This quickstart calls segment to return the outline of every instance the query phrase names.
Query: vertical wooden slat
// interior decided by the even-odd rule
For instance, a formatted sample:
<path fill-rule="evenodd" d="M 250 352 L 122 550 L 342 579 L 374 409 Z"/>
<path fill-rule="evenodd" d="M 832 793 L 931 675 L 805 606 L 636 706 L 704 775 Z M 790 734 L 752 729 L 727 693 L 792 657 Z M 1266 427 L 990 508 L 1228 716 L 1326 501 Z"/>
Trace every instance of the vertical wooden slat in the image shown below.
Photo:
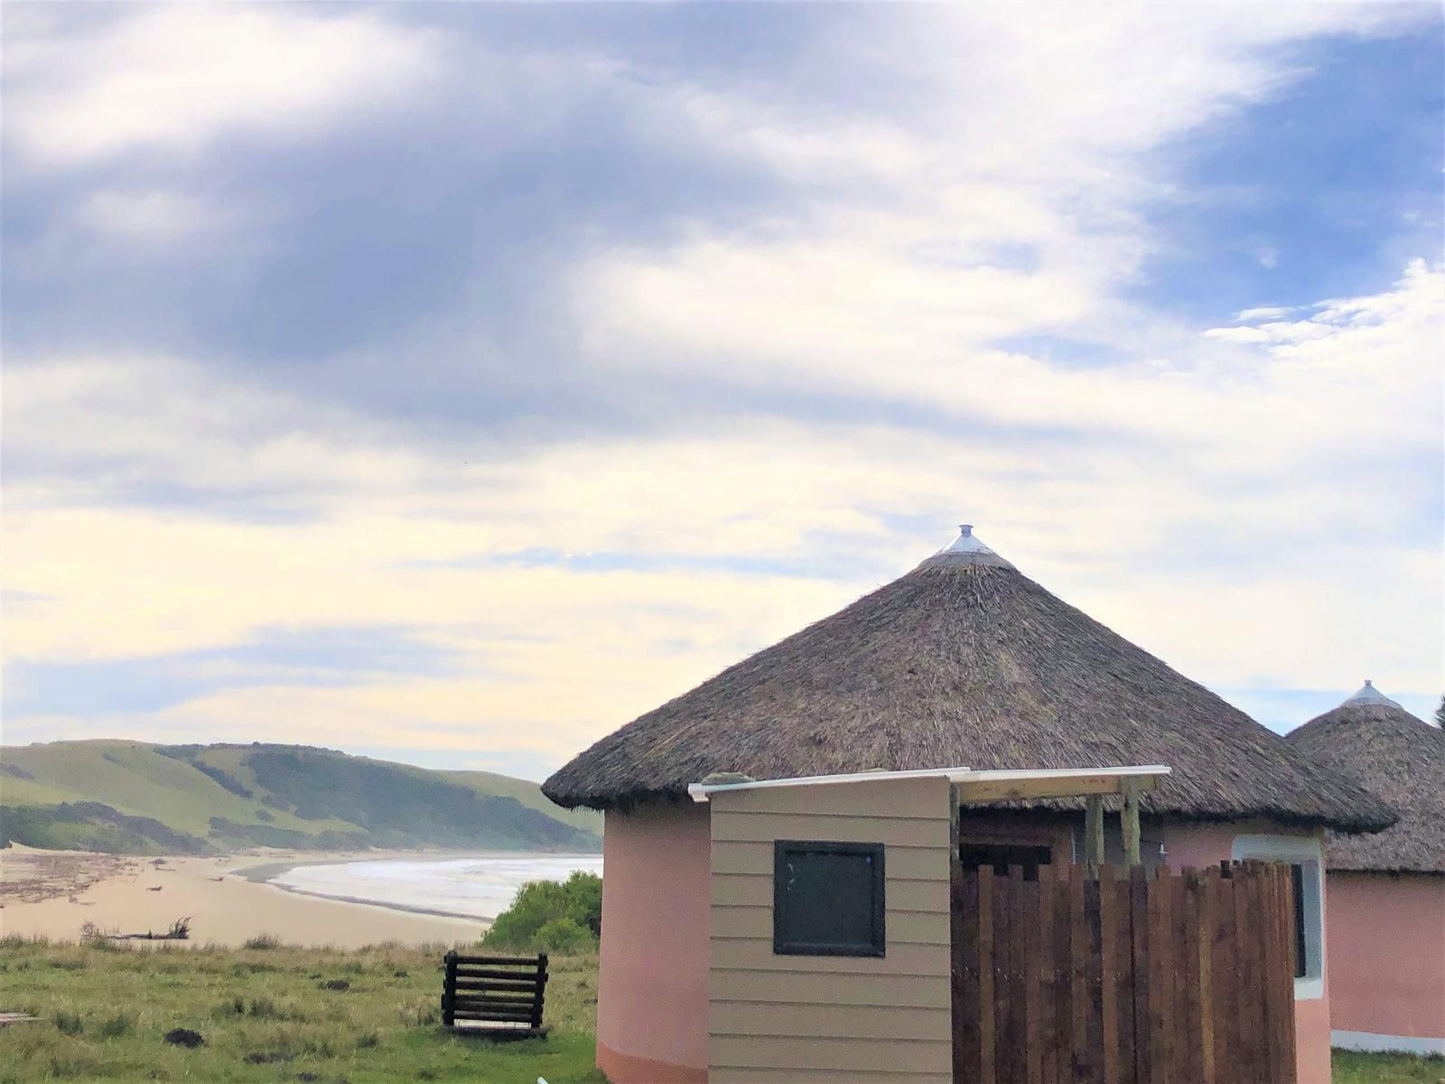
<path fill-rule="evenodd" d="M 1165 1074 L 1175 1065 L 1178 1055 L 1173 1033 L 1176 1012 L 1174 1004 L 1174 955 L 1171 937 L 1170 874 L 1168 867 L 1160 866 L 1155 871 L 1155 877 L 1149 887 L 1152 907 L 1149 943 L 1153 971 L 1151 975 L 1151 1027 L 1154 1064 Z M 1163 1075 L 1165 1080 L 1173 1080 L 1172 1075 Z"/>
<path fill-rule="evenodd" d="M 1103 1026 L 1106 1009 L 1103 986 L 1102 957 L 1101 883 L 1103 870 L 1100 866 L 1084 884 L 1085 926 L 1088 938 L 1088 947 L 1085 970 L 1089 1011 L 1087 1023 L 1088 1079 L 1096 1082 L 1102 1078 L 1104 1057 L 1104 1039 Z"/>
<path fill-rule="evenodd" d="M 1213 980 L 1213 959 L 1214 913 L 1217 881 L 1217 870 L 1207 870 L 1202 873 L 1191 871 L 1191 888 L 1197 896 L 1194 927 L 1192 931 L 1193 951 L 1197 960 L 1200 1015 L 1200 1084 L 1215 1084 L 1215 1044 L 1214 1026 L 1216 1011 Z"/>
<path fill-rule="evenodd" d="M 1275 1069 L 1278 1059 L 1277 1043 L 1284 1007 L 1277 1001 L 1278 974 L 1283 958 L 1279 937 L 1279 910 L 1274 892 L 1274 875 L 1278 864 L 1272 864 L 1255 867 L 1259 898 L 1255 921 L 1260 930 L 1261 998 L 1261 1015 L 1263 1038 L 1261 1057 L 1263 1071 L 1269 1079 L 1276 1079 Z"/>
<path fill-rule="evenodd" d="M 1240 980 L 1234 933 L 1235 925 L 1235 890 L 1237 886 L 1233 868 L 1227 862 L 1220 865 L 1218 906 L 1215 910 L 1215 932 L 1212 969 L 1214 977 L 1215 1047 L 1216 1064 L 1230 1073 L 1229 1082 L 1241 1081 L 1239 1062 L 1240 1048 L 1236 996 Z"/>
<path fill-rule="evenodd" d="M 1121 1084 L 1136 1084 L 1135 1064 L 1133 954 L 1129 867 L 1120 867 L 1109 881 L 1115 918 L 1115 932 L 1113 948 L 1113 966 L 1117 1012 L 1118 1073 Z"/>
<path fill-rule="evenodd" d="M 1279 1053 L 1278 1078 L 1285 1084 L 1295 1084 L 1297 1077 L 1297 1042 L 1294 990 L 1295 963 L 1293 958 L 1295 921 L 1294 914 L 1294 895 L 1288 867 L 1279 867 L 1277 871 L 1277 890 L 1283 899 L 1280 909 L 1282 926 L 1281 933 L 1284 949 L 1282 953 L 1283 964 L 1280 977 L 1278 997 L 1284 1007 L 1283 1024 L 1277 1047 Z"/>
<path fill-rule="evenodd" d="M 1058 1084 L 1059 1079 L 1057 1054 L 1059 977 L 1058 973 L 1057 930 L 1061 912 L 1057 899 L 1057 880 L 1054 865 L 1039 866 L 1038 883 L 1040 916 L 1039 939 L 1040 972 L 1039 1017 L 1040 1075 L 1041 1084 Z"/>
<path fill-rule="evenodd" d="M 1101 1050 L 1100 1075 L 1105 1084 L 1119 1084 L 1120 1080 L 1118 979 L 1117 972 L 1116 945 L 1119 937 L 1119 921 L 1121 914 L 1116 903 L 1114 869 L 1107 866 L 1101 868 L 1100 876 L 1096 883 L 1098 892 L 1101 1019 Z"/>
<path fill-rule="evenodd" d="M 996 1011 L 996 1071 L 1000 1084 L 1017 1084 L 1015 1059 L 1014 1014 L 1017 1002 L 1012 976 L 1014 942 L 1013 919 L 1015 914 L 1014 897 L 1014 882 L 1010 874 L 995 879 L 994 916 L 994 974 Z"/>
<path fill-rule="evenodd" d="M 1177 878 L 1171 878 L 1175 936 L 1177 989 L 1176 1001 L 1178 1022 L 1176 1026 L 1179 1047 L 1178 1072 L 1187 1080 L 1198 1083 L 1203 1069 L 1199 1045 L 1202 1032 L 1201 1023 L 1202 1009 L 1198 984 L 1198 952 L 1191 933 L 1197 928 L 1198 914 L 1197 892 L 1190 892 L 1190 878 L 1194 870 L 1184 869 Z"/>
<path fill-rule="evenodd" d="M 982 1009 L 980 998 L 979 965 L 979 879 L 977 870 L 960 870 L 954 889 L 951 910 L 951 926 L 953 934 L 954 1077 L 959 1080 L 976 1080 L 980 1062 L 979 1029 Z"/>
<path fill-rule="evenodd" d="M 1236 927 L 1242 986 L 1238 1007 L 1242 1033 L 1242 1045 L 1248 1053 L 1243 1061 L 1251 1080 L 1267 1080 L 1268 1057 L 1262 994 L 1263 976 L 1262 955 L 1263 933 L 1259 923 L 1260 906 L 1257 862 L 1244 863 L 1237 888 Z"/>
<path fill-rule="evenodd" d="M 1069 975 L 1071 990 L 1071 1049 L 1070 1053 L 1071 1081 L 1088 1081 L 1088 1022 L 1091 1006 L 1088 990 L 1087 973 L 1089 949 L 1089 936 L 1085 911 L 1085 889 L 1091 875 L 1087 869 L 1075 870 L 1070 880 L 1071 957 Z"/>
<path fill-rule="evenodd" d="M 1042 1012 L 1047 993 L 1043 980 L 1043 949 L 1046 943 L 1041 916 L 1040 883 L 1036 880 L 1023 882 L 1024 937 L 1023 942 L 1024 964 L 1025 1016 L 1023 1040 L 1028 1084 L 1042 1084 Z"/>
<path fill-rule="evenodd" d="M 978 1076 L 979 1084 L 998 1084 L 996 1073 L 996 994 L 993 956 L 994 946 L 994 931 L 993 924 L 995 879 L 991 868 L 985 866 L 978 869 L 979 979 L 980 983 L 979 1006 L 979 1053 Z"/>
<path fill-rule="evenodd" d="M 1054 1046 L 1051 1057 L 1055 1067 L 1055 1076 L 1058 1084 L 1067 1084 L 1073 1080 L 1073 1013 L 1074 989 L 1072 975 L 1072 881 L 1082 873 L 1078 866 L 1067 863 L 1059 866 L 1053 897 L 1056 909 L 1054 954 L 1057 973 L 1057 988 L 1055 994 L 1055 1030 Z"/>
<path fill-rule="evenodd" d="M 1135 866 L 1129 870 L 1130 925 L 1133 971 L 1135 1072 L 1137 1084 L 1155 1084 L 1164 1078 L 1153 1071 L 1153 1048 L 1150 1019 L 1152 990 L 1148 932 L 1148 892 L 1149 884 L 1145 869 Z"/>

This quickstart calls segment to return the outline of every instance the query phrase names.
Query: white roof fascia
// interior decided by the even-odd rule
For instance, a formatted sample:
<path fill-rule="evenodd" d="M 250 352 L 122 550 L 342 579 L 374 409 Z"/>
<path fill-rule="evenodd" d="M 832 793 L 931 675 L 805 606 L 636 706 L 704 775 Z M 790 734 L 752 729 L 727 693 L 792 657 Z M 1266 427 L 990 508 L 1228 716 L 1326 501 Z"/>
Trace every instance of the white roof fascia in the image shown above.
<path fill-rule="evenodd" d="M 690 784 L 687 791 L 696 803 L 709 802 L 711 794 L 761 789 L 931 778 L 945 778 L 951 783 L 1010 782 L 1057 780 L 1085 777 L 1111 777 L 1120 779 L 1149 776 L 1165 776 L 1171 774 L 1171 768 L 1161 765 L 1137 765 L 1106 768 L 1056 769 L 976 770 L 965 767 L 896 771 L 870 771 L 832 775 L 787 778 L 707 785 L 699 783 Z"/>

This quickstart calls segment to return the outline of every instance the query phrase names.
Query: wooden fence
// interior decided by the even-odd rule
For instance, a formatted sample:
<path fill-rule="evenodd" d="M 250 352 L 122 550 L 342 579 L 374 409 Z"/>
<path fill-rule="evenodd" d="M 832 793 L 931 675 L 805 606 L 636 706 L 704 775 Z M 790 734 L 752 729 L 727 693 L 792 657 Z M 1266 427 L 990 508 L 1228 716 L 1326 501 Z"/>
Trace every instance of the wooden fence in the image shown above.
<path fill-rule="evenodd" d="M 1295 1079 L 1293 895 L 1289 867 L 1262 863 L 1226 864 L 1205 870 L 1103 866 L 1095 877 L 1081 865 L 1040 866 L 1037 880 L 1026 880 L 1019 866 L 998 877 L 989 869 L 955 871 L 952 889 L 954 1080 L 962 1084 L 1291 1084 Z"/>

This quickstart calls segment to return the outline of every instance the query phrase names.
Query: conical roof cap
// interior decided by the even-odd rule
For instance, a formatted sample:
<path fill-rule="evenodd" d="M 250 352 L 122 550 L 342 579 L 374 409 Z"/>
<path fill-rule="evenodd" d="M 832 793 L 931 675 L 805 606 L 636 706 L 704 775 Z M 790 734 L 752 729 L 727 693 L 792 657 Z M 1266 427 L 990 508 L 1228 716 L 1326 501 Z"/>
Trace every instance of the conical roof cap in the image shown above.
<path fill-rule="evenodd" d="M 1404 710 L 1400 704 L 1386 696 L 1375 688 L 1371 679 L 1365 679 L 1363 686 L 1343 703 L 1374 703 L 1390 705 Z"/>
<path fill-rule="evenodd" d="M 543 792 L 563 806 L 623 807 L 641 800 L 685 797 L 687 786 L 715 772 L 738 772 L 759 779 L 846 773 L 870 769 L 921 770 L 965 764 L 978 769 L 1092 768 L 1144 763 L 1169 764 L 1174 773 L 1143 802 L 1153 812 L 1213 819 L 1268 817 L 1291 823 L 1373 831 L 1394 820 L 1384 804 L 1297 754 L 1279 737 L 1198 684 L 1044 589 L 983 543 L 966 526 L 955 541 L 908 573 L 837 612 L 736 664 L 594 744 L 546 781 Z"/>

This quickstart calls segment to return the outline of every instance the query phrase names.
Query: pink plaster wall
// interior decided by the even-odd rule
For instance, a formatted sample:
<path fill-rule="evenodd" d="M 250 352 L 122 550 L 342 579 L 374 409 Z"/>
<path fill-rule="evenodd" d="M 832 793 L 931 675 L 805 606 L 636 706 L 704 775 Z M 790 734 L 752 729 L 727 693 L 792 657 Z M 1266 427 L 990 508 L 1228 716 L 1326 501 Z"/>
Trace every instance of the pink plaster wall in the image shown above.
<path fill-rule="evenodd" d="M 1330 914 L 1326 930 L 1327 959 L 1330 972 L 1330 1019 L 1333 1029 L 1420 1038 L 1445 1038 L 1445 876 L 1418 874 L 1393 875 L 1339 871 L 1327 873 L 1326 894 Z"/>
<path fill-rule="evenodd" d="M 1242 835 L 1298 836 L 1313 839 L 1321 838 L 1319 833 L 1289 829 L 1267 822 L 1233 822 L 1226 824 L 1174 824 L 1158 825 L 1145 822 L 1142 834 L 1148 838 L 1164 841 L 1167 861 L 1171 867 L 1205 867 L 1231 858 L 1235 838 Z M 1328 889 L 1322 905 L 1326 932 L 1323 995 L 1317 998 L 1295 999 L 1297 1067 L 1297 1084 L 1330 1084 L 1330 990 L 1332 962 L 1328 937 L 1331 901 Z"/>
<path fill-rule="evenodd" d="M 603 918 L 599 962 L 597 1040 L 597 1064 L 614 1084 L 694 1084 L 707 1078 L 710 887 L 710 829 L 708 805 L 687 802 L 642 806 L 628 813 L 608 812 L 604 820 Z"/>

